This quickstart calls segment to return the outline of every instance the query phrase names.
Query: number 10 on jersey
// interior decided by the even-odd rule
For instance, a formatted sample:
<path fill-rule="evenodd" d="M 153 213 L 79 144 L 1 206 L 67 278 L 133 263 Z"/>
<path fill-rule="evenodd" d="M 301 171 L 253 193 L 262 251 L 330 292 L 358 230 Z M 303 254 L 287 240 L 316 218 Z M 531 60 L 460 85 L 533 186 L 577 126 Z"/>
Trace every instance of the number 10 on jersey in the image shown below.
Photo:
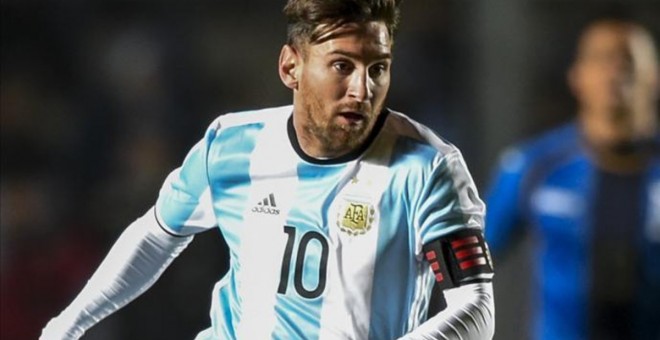
<path fill-rule="evenodd" d="M 296 228 L 291 226 L 284 226 L 284 233 L 286 233 L 288 238 L 282 262 L 280 280 L 278 289 L 278 293 L 282 294 L 286 294 L 288 287 L 290 271 L 293 265 L 294 277 L 294 287 L 297 294 L 305 298 L 311 299 L 319 297 L 324 291 L 326 284 L 326 277 L 328 254 L 329 251 L 327 239 L 320 233 L 315 231 L 308 231 L 304 233 L 296 246 Z M 305 260 L 309 243 L 315 240 L 321 245 L 321 253 L 318 274 L 318 278 L 316 287 L 305 287 L 303 284 L 303 275 Z M 291 259 L 295 250 L 296 255 L 293 264 Z"/>

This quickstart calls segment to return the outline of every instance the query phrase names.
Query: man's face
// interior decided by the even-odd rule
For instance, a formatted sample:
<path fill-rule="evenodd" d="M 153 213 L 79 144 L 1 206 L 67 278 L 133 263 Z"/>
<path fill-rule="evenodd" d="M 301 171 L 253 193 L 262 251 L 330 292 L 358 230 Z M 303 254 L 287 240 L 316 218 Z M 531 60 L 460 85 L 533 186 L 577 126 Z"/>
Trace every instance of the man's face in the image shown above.
<path fill-rule="evenodd" d="M 303 51 L 297 51 L 300 64 L 297 70 L 298 87 L 294 92 L 294 123 L 303 130 L 298 132 L 298 137 L 306 152 L 318 157 L 336 157 L 348 153 L 363 143 L 373 128 L 377 117 L 382 110 L 390 82 L 391 47 L 392 43 L 384 22 L 369 22 L 362 24 L 347 24 L 329 32 L 321 37 L 318 42 L 302 46 Z"/>
<path fill-rule="evenodd" d="M 640 30 L 626 24 L 611 22 L 604 22 L 595 25 L 588 29 L 581 39 L 576 60 L 570 74 L 571 84 L 580 106 L 581 121 L 588 139 L 595 147 L 612 148 L 619 148 L 637 140 L 651 137 L 656 132 L 657 68 L 653 44 Z"/>

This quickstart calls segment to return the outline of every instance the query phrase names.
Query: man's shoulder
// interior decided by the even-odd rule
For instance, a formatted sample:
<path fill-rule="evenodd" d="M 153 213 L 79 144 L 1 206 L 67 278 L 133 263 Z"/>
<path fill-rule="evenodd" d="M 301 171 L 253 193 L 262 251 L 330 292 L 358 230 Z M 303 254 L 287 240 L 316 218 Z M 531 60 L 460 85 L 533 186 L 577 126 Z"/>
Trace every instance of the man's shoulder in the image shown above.
<path fill-rule="evenodd" d="M 385 133 L 395 137 L 399 145 L 405 149 L 410 153 L 416 151 L 420 154 L 427 154 L 435 158 L 439 155 L 444 155 L 456 152 L 458 151 L 457 147 L 439 135 L 433 130 L 427 126 L 400 112 L 390 110 L 383 129 Z"/>
<path fill-rule="evenodd" d="M 274 122 L 278 122 L 286 121 L 291 114 L 293 109 L 291 105 L 287 105 L 285 106 L 272 107 L 231 112 L 221 114 L 215 119 L 211 125 L 211 129 L 218 130 L 241 126 L 247 126 L 262 125 Z"/>
<path fill-rule="evenodd" d="M 579 131 L 576 122 L 569 122 L 541 133 L 507 148 L 500 156 L 500 166 L 510 171 L 523 171 L 540 166 L 548 168 L 561 163 L 563 164 L 567 159 L 580 159 L 583 151 L 580 142 Z"/>
<path fill-rule="evenodd" d="M 573 146 L 579 142 L 579 133 L 577 123 L 572 121 L 550 129 L 535 136 L 521 143 L 522 147 L 530 149 L 546 149 L 551 150 L 561 148 L 565 145 L 569 145 Z"/>
<path fill-rule="evenodd" d="M 576 122 L 569 122 L 548 130 L 529 139 L 523 141 L 515 145 L 514 148 L 529 156 L 534 156 L 534 158 L 542 158 L 559 153 L 571 152 L 571 154 L 580 149 L 579 131 Z"/>

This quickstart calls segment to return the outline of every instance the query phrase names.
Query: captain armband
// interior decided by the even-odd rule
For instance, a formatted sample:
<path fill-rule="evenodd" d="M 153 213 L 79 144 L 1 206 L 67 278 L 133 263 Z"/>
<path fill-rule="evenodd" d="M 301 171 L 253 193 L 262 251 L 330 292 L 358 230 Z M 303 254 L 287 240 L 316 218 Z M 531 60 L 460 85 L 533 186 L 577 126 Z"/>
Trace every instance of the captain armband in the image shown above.
<path fill-rule="evenodd" d="M 437 239 L 428 243 L 423 246 L 424 255 L 426 259 L 430 264 L 436 279 L 436 286 L 442 290 L 477 282 L 491 282 L 494 274 L 492 260 L 481 229 L 465 229 Z"/>

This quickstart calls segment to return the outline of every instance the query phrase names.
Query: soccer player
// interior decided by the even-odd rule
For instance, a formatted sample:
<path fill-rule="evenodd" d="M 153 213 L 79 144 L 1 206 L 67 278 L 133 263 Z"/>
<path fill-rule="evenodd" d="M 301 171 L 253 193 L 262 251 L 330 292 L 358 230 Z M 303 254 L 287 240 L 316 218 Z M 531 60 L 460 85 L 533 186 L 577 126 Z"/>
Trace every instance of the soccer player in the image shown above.
<path fill-rule="evenodd" d="M 41 339 L 76 339 L 95 324 L 148 289 L 172 260 L 188 245 L 195 234 L 219 226 L 230 250 L 230 269 L 212 291 L 211 327 L 198 334 L 199 339 L 490 339 L 494 331 L 494 306 L 491 283 L 493 270 L 482 234 L 484 209 L 459 150 L 407 116 L 384 106 L 390 83 L 393 37 L 398 21 L 398 0 L 290 0 L 283 9 L 288 19 L 288 40 L 281 50 L 278 69 L 282 82 L 293 91 L 293 105 L 222 115 L 211 124 L 204 137 L 191 150 L 181 166 L 167 177 L 154 207 L 127 228 L 77 298 L 44 328 Z M 430 301 L 433 285 L 445 291 L 434 301 Z M 429 306 L 441 305 L 439 313 L 428 316 Z"/>
<path fill-rule="evenodd" d="M 534 335 L 534 339 L 660 339 L 660 181 L 660 139 L 657 120 L 658 86 L 658 58 L 652 38 L 646 30 L 633 22 L 617 19 L 601 19 L 591 23 L 580 37 L 576 57 L 568 73 L 568 82 L 578 103 L 578 114 L 576 120 L 505 152 L 486 202 L 488 207 L 486 235 L 496 257 L 509 245 L 513 235 L 522 231 L 522 227 L 531 227 L 538 241 L 533 257 L 535 264 Z"/>

